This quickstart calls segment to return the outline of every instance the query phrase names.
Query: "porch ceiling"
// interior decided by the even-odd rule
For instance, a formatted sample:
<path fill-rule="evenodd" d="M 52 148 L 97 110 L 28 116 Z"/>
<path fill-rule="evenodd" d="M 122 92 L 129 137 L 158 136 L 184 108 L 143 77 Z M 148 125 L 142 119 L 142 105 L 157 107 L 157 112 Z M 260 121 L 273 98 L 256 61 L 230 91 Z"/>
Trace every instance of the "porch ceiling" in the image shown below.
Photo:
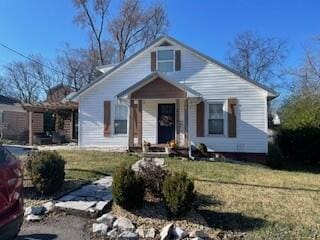
<path fill-rule="evenodd" d="M 158 72 L 154 72 L 149 75 L 143 79 L 136 83 L 131 86 L 117 95 L 117 99 L 151 99 L 174 98 L 180 98 L 197 97 L 201 97 L 201 94 L 190 88 L 174 80 L 169 79 L 167 75 L 162 74 Z"/>

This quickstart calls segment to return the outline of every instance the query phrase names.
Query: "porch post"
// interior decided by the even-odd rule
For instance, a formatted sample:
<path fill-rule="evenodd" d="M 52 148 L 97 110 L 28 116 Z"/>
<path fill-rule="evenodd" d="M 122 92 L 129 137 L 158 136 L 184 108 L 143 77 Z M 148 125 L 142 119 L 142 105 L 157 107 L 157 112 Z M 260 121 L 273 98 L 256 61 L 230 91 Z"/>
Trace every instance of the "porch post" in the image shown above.
<path fill-rule="evenodd" d="M 128 139 L 128 143 L 129 149 L 134 146 L 134 118 L 133 114 L 134 108 L 134 100 L 132 99 L 130 100 L 129 115 L 129 129 L 128 133 L 129 133 Z"/>
<path fill-rule="evenodd" d="M 176 99 L 176 135 L 175 139 L 177 143 L 178 146 L 180 142 L 180 99 Z"/>
<path fill-rule="evenodd" d="M 32 111 L 28 111 L 28 123 L 29 127 L 28 125 L 29 131 L 29 145 L 32 146 L 33 144 L 33 115 Z"/>
<path fill-rule="evenodd" d="M 186 97 L 184 104 L 184 144 L 187 148 L 188 146 L 188 142 L 189 138 L 188 133 L 188 100 Z"/>
<path fill-rule="evenodd" d="M 138 146 L 141 147 L 142 147 L 142 100 L 138 100 L 138 114 L 137 119 L 138 135 Z"/>

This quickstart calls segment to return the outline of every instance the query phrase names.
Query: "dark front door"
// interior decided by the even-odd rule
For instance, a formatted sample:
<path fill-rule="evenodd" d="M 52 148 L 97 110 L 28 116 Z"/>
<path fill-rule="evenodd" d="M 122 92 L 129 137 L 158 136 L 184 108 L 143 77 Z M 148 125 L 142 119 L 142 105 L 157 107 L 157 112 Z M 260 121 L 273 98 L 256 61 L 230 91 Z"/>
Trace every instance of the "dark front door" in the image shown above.
<path fill-rule="evenodd" d="M 158 142 L 159 144 L 168 142 L 175 139 L 175 104 L 159 104 L 158 107 Z"/>

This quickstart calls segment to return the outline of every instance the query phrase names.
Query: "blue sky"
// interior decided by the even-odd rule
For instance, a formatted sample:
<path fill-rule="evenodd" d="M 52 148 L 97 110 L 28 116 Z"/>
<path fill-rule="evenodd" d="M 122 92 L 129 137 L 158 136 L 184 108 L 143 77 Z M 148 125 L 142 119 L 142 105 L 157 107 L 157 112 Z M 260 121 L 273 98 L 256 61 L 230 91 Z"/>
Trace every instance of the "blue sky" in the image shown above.
<path fill-rule="evenodd" d="M 237 32 L 248 30 L 255 31 L 262 35 L 279 37 L 288 41 L 290 53 L 287 65 L 294 66 L 302 60 L 302 46 L 308 43 L 312 37 L 320 33 L 320 1 L 312 0 L 237 0 L 163 0 L 167 8 L 170 22 L 169 34 L 181 41 L 221 61 L 225 61 L 225 55 L 228 44 Z M 87 37 L 86 32 L 73 23 L 74 10 L 71 0 L 0 0 L 0 42 L 20 51 L 26 54 L 39 53 L 47 57 L 54 57 L 56 50 L 67 41 L 74 47 L 86 46 Z M 22 58 L 0 47 L 0 66 L 12 60 Z M 114 0 L 113 10 L 119 5 L 119 0 Z"/>

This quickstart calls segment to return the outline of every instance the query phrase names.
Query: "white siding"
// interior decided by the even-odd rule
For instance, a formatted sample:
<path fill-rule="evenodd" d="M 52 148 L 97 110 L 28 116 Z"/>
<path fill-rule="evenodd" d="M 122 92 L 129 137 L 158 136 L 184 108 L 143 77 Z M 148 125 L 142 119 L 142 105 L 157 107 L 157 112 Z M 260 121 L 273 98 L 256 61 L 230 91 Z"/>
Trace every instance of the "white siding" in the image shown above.
<path fill-rule="evenodd" d="M 169 78 L 184 83 L 198 92 L 207 100 L 226 100 L 231 97 L 238 98 L 237 134 L 237 138 L 219 137 L 212 137 L 196 138 L 195 104 L 190 104 L 189 109 L 189 126 L 190 140 L 194 142 L 203 142 L 207 144 L 210 149 L 218 151 L 267 152 L 267 130 L 266 99 L 267 93 L 263 90 L 219 66 L 208 62 L 185 49 L 181 49 L 181 71 L 168 74 Z M 115 96 L 119 93 L 138 81 L 142 79 L 150 73 L 150 51 L 146 51 L 123 67 L 117 70 L 102 81 L 89 89 L 79 97 L 80 106 L 79 123 L 80 127 L 79 140 L 81 146 L 121 147 L 126 148 L 128 143 L 127 136 L 114 136 L 107 138 L 103 136 L 103 101 L 108 100 L 115 101 Z M 157 101 L 143 101 L 143 139 L 155 144 L 157 140 Z M 183 119 L 183 106 L 181 103 L 181 112 L 180 119 Z"/>

